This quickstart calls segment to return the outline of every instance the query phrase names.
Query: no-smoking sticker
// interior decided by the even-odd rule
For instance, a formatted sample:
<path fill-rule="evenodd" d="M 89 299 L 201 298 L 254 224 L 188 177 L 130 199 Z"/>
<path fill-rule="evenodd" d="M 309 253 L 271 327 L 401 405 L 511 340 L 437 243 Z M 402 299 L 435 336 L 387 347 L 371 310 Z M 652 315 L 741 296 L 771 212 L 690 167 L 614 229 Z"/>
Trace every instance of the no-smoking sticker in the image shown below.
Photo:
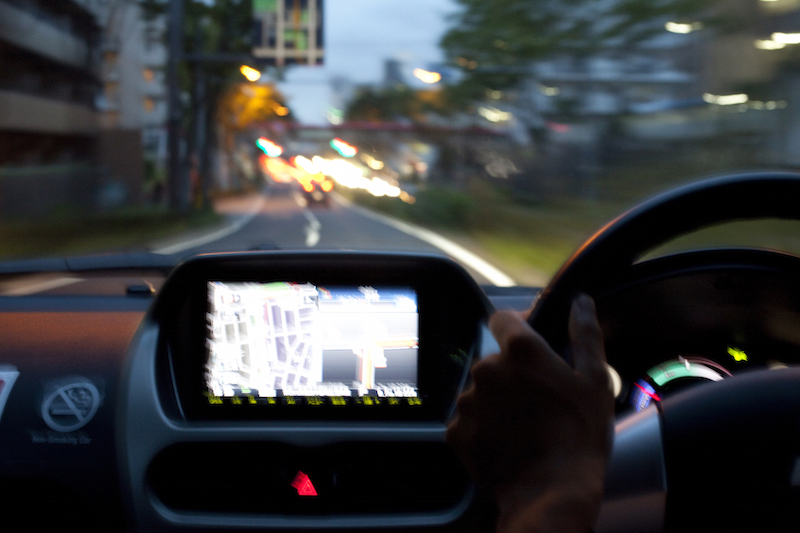
<path fill-rule="evenodd" d="M 99 407 L 103 397 L 95 385 L 86 378 L 72 378 L 64 382 L 61 382 L 46 396 L 42 405 L 41 413 L 44 421 L 51 429 L 61 432 L 70 432 L 81 428 L 91 420 Z"/>

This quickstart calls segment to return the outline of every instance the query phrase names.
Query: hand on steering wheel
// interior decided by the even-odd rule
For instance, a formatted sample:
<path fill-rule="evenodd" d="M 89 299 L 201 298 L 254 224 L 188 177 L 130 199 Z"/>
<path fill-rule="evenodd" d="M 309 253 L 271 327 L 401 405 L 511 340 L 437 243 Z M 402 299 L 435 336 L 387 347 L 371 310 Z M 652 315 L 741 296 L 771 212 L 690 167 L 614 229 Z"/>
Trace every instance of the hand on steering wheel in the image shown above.
<path fill-rule="evenodd" d="M 448 428 L 447 438 L 478 484 L 492 492 L 500 510 L 498 531 L 531 530 L 531 525 L 544 531 L 588 531 L 592 527 L 602 499 L 604 473 L 611 442 L 613 399 L 608 387 L 602 334 L 592 299 L 584 294 L 573 302 L 569 318 L 569 332 L 572 367 L 560 356 L 526 322 L 526 316 L 510 312 L 498 312 L 491 319 L 489 325 L 501 348 L 501 352 L 481 360 L 472 368 L 473 384 L 458 400 L 458 414 Z"/>

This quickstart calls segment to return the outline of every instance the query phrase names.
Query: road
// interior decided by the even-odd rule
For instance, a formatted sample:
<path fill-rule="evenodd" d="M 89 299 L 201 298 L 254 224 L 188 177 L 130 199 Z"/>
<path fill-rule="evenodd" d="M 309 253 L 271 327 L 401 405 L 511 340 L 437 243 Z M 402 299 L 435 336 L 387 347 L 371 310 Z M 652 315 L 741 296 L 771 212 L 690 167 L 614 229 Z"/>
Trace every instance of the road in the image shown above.
<path fill-rule="evenodd" d="M 450 256 L 462 264 L 480 284 L 511 285 L 513 281 L 498 270 L 470 252 L 434 233 L 381 216 L 349 203 L 335 195 L 329 205 L 307 205 L 301 194 L 291 184 L 272 184 L 261 194 L 221 199 L 215 205 L 215 209 L 226 216 L 228 223 L 224 228 L 186 236 L 177 241 L 156 245 L 156 253 L 179 253 L 186 255 L 197 253 L 239 250 L 289 250 L 304 249 L 327 250 L 370 250 L 424 252 Z"/>

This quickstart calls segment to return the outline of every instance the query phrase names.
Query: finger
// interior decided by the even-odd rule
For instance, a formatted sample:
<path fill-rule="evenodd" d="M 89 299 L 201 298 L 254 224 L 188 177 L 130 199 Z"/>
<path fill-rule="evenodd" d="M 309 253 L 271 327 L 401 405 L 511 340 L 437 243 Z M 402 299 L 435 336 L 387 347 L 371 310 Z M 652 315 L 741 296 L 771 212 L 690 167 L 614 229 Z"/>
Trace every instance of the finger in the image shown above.
<path fill-rule="evenodd" d="M 576 372 L 584 375 L 593 381 L 606 383 L 607 379 L 605 352 L 604 347 L 603 334 L 598 321 L 594 301 L 587 294 L 581 294 L 573 301 L 570 313 L 568 326 L 573 364 Z"/>
<path fill-rule="evenodd" d="M 495 386 L 503 381 L 502 370 L 502 366 L 499 354 L 493 354 L 481 360 L 474 365 L 471 370 L 472 381 L 474 388 L 481 390 L 494 390 Z"/>
<path fill-rule="evenodd" d="M 476 390 L 474 385 L 461 394 L 457 399 L 456 404 L 456 410 L 457 414 L 470 416 L 474 416 L 476 410 L 480 403 L 476 398 Z"/>
<path fill-rule="evenodd" d="M 501 348 L 501 352 L 513 358 L 529 358 L 534 355 L 540 356 L 544 355 L 546 359 L 554 358 L 560 359 L 541 336 L 533 330 L 520 313 L 506 311 L 499 311 L 490 318 L 489 325 L 490 330 Z"/>

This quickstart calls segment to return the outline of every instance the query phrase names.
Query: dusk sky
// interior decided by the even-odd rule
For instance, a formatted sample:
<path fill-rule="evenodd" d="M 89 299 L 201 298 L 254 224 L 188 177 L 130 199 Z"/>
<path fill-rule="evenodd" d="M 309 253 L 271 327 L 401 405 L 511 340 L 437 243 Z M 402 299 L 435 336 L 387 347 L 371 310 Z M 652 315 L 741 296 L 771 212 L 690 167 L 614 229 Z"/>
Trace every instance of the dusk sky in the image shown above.
<path fill-rule="evenodd" d="M 327 112 L 331 102 L 330 79 L 342 77 L 357 85 L 379 83 L 383 78 L 385 60 L 395 58 L 403 62 L 406 81 L 413 84 L 417 81 L 410 74 L 415 67 L 428 68 L 444 59 L 438 43 L 448 27 L 446 16 L 458 8 L 453 0 L 324 0 L 325 64 L 321 67 L 289 67 L 286 74 L 286 81 L 279 84 L 279 88 L 288 99 L 288 105 L 301 122 L 307 124 L 325 124 Z"/>

